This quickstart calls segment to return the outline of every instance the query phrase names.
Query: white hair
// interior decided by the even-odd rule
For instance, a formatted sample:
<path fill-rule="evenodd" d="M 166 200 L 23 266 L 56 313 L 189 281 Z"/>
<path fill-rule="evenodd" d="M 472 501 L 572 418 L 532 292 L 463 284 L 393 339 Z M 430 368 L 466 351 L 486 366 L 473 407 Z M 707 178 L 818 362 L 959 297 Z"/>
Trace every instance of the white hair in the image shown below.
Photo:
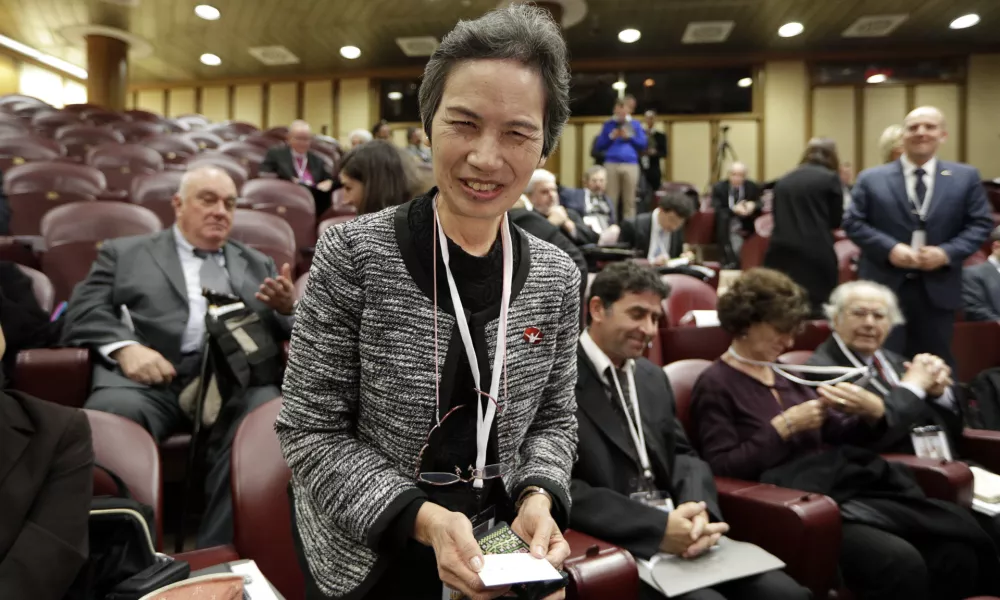
<path fill-rule="evenodd" d="M 893 152 L 902 146 L 903 129 L 901 125 L 894 124 L 886 128 L 881 135 L 879 141 L 879 148 L 883 162 L 887 163 L 891 161 Z"/>
<path fill-rule="evenodd" d="M 535 186 L 540 183 L 551 183 L 555 184 L 557 180 L 554 174 L 544 169 L 536 169 L 533 173 L 525 189 L 525 193 L 529 194 L 533 193 Z"/>
<path fill-rule="evenodd" d="M 182 176 L 177 193 L 183 201 L 191 194 L 193 185 L 199 180 L 206 177 L 223 177 L 231 181 L 232 179 L 228 172 L 218 167 L 212 166 L 203 166 L 188 170 Z"/>
<path fill-rule="evenodd" d="M 835 323 L 846 308 L 850 300 L 856 295 L 863 293 L 878 295 L 886 306 L 891 327 L 906 322 L 900 309 L 897 298 L 893 291 L 884 285 L 872 281 L 860 280 L 842 284 L 835 288 L 831 295 L 828 303 L 824 305 L 824 312 L 827 318 L 831 323 Z"/>
<path fill-rule="evenodd" d="M 747 168 L 745 164 L 741 162 L 733 162 L 729 167 L 728 171 L 731 175 L 734 172 L 739 171 L 745 174 L 747 173 Z"/>
<path fill-rule="evenodd" d="M 288 129 L 289 133 L 290 133 L 296 130 L 303 130 L 311 133 L 311 128 L 308 122 L 298 119 L 293 121 L 289 124 Z"/>
<path fill-rule="evenodd" d="M 356 137 L 361 139 L 362 143 L 367 143 L 373 141 L 373 136 L 371 132 L 365 129 L 355 129 L 349 134 L 349 139 L 352 143 Z"/>

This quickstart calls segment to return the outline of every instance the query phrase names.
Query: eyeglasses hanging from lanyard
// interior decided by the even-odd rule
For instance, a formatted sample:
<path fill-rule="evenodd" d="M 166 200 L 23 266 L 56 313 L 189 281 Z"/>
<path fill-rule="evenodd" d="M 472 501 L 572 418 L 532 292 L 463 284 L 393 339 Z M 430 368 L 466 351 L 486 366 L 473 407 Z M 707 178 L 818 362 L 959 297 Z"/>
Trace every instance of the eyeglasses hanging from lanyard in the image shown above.
<path fill-rule="evenodd" d="M 818 387 L 822 385 L 832 385 L 867 375 L 869 371 L 868 366 L 854 367 L 795 365 L 787 365 L 764 361 L 758 361 L 741 356 L 731 345 L 727 351 L 729 355 L 738 361 L 750 365 L 767 367 L 786 378 L 794 382 L 811 387 Z M 792 374 L 792 371 L 811 374 L 833 376 L 833 378 L 824 380 L 811 380 L 802 378 Z"/>

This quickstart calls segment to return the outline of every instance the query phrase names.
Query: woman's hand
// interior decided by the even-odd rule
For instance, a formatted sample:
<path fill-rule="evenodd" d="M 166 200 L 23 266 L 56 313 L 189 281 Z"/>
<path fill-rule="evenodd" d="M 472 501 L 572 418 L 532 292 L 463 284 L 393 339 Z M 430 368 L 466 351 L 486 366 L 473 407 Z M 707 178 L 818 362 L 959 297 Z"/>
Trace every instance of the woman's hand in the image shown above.
<path fill-rule="evenodd" d="M 464 594 L 471 600 L 489 600 L 499 597 L 509 591 L 509 587 L 486 589 L 477 573 L 483 568 L 483 554 L 473 534 L 472 524 L 466 516 L 457 512 L 452 512 L 428 501 L 419 508 L 414 529 L 414 538 L 422 544 L 430 546 L 434 549 L 440 580 L 449 587 Z"/>
<path fill-rule="evenodd" d="M 561 570 L 563 563 L 570 554 L 570 547 L 551 515 L 551 501 L 542 494 L 532 494 L 526 498 L 521 505 L 517 516 L 511 526 L 512 530 L 524 540 L 529 540 L 531 554 L 537 558 L 545 558 L 556 570 Z M 565 590 L 560 590 L 545 598 L 545 600 L 562 600 L 565 596 Z"/>
<path fill-rule="evenodd" d="M 821 427 L 826 417 L 826 408 L 822 400 L 815 399 L 793 406 L 771 420 L 771 424 L 775 427 L 781 437 L 786 440 L 793 435 L 805 431 L 811 431 Z"/>
<path fill-rule="evenodd" d="M 820 394 L 830 407 L 852 415 L 858 415 L 870 421 L 879 421 L 885 414 L 885 405 L 883 399 L 877 395 L 857 385 L 842 381 L 834 386 L 823 385 L 818 388 Z"/>

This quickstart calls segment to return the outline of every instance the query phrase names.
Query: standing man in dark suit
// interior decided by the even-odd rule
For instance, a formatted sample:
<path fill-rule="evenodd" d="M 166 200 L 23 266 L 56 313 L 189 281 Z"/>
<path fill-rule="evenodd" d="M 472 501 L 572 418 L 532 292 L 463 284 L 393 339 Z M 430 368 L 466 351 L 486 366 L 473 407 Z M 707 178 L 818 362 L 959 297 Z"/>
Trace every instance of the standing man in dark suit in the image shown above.
<path fill-rule="evenodd" d="M 660 198 L 658 207 L 650 213 L 641 214 L 633 218 L 622 220 L 618 244 L 635 249 L 652 264 L 659 266 L 665 265 L 670 259 L 679 257 L 683 253 L 684 239 L 683 227 L 694 212 L 690 198 L 682 192 L 668 192 Z"/>
<path fill-rule="evenodd" d="M 584 185 L 583 189 L 569 188 L 563 188 L 560 192 L 560 202 L 567 210 L 571 209 L 582 215 L 583 221 L 589 225 L 598 235 L 617 222 L 613 204 L 605 194 L 606 180 L 607 175 L 605 169 L 598 164 L 587 169 L 584 176 Z"/>
<path fill-rule="evenodd" d="M 663 316 L 662 302 L 670 292 L 655 271 L 629 261 L 608 266 L 594 279 L 588 301 L 591 321 L 578 344 L 577 417 L 579 428 L 578 459 L 573 468 L 571 528 L 624 547 L 638 558 L 647 560 L 659 552 L 689 558 L 697 557 L 716 544 L 729 527 L 722 521 L 713 477 L 708 465 L 698 458 L 676 418 L 673 393 L 664 371 L 642 357 Z M 785 600 L 809 598 L 809 593 L 782 572 L 772 572 L 681 595 L 684 600 L 751 599 Z M 663 597 L 643 582 L 639 597 L 644 600 Z"/>
<path fill-rule="evenodd" d="M 662 161 L 667 155 L 668 151 L 667 138 L 666 134 L 655 129 L 657 113 L 653 110 L 649 110 L 644 113 L 647 136 L 647 148 L 644 155 L 640 160 L 643 174 L 653 193 L 660 189 L 662 182 Z"/>
<path fill-rule="evenodd" d="M 992 253 L 986 262 L 964 269 L 962 289 L 963 306 L 966 320 L 971 321 L 1000 321 L 1000 226 L 992 231 L 990 238 L 992 245 Z"/>
<path fill-rule="evenodd" d="M 294 288 L 289 264 L 283 265 L 280 276 L 272 259 L 229 238 L 236 201 L 236 187 L 226 172 L 210 167 L 187 172 L 173 201 L 176 214 L 175 226 L 160 233 L 105 241 L 87 279 L 77 286 L 67 309 L 64 343 L 90 349 L 95 355 L 92 391 L 85 408 L 119 414 L 145 427 L 158 442 L 192 425 L 179 400 L 196 390 L 204 348 L 206 304 L 202 288 L 236 296 L 261 319 L 277 345 L 289 338 L 294 306 Z M 267 382 L 260 373 L 280 373 L 281 351 L 253 366 L 249 386 L 242 394 L 222 399 L 209 435 L 206 458 L 208 473 L 206 477 L 207 507 L 198 538 L 199 548 L 231 542 L 232 521 L 229 460 L 232 441 L 241 418 L 258 406 L 280 395 L 277 377 Z"/>
<path fill-rule="evenodd" d="M 270 148 L 259 168 L 260 173 L 275 173 L 278 178 L 296 183 L 308 188 L 314 197 L 317 219 L 331 206 L 331 192 L 333 185 L 333 177 L 320 156 L 310 150 L 312 138 L 309 124 L 301 120 L 296 120 L 289 125 L 287 144 L 283 146 L 275 146 Z"/>
<path fill-rule="evenodd" d="M 852 191 L 852 199 L 843 226 L 848 235 L 862 250 L 858 277 L 883 283 L 897 294 L 907 323 L 890 334 L 886 347 L 908 357 L 928 352 L 943 358 L 955 368 L 950 348 L 956 311 L 962 306 L 961 285 L 963 261 L 981 246 L 993 227 L 988 201 L 977 170 L 969 165 L 942 161 L 936 158 L 936 152 L 947 134 L 945 120 L 938 108 L 920 107 L 911 112 L 904 121 L 903 154 L 898 161 L 872 168 L 861 173 Z"/>
<path fill-rule="evenodd" d="M 88 524 L 92 490 L 94 457 L 88 420 L 82 411 L 44 401 L 16 392 L 0 392 L 0 495 L 2 502 L 0 513 L 0 598 L 31 598 L 35 600 L 61 600 L 69 590 L 88 555 Z M 5 338 L 0 328 L 0 356 L 5 353 Z M 0 368 L 0 389 L 6 388 Z M 0 310 L 4 301 L 0 296 Z"/>
<path fill-rule="evenodd" d="M 730 165 L 727 179 L 716 183 L 712 188 L 711 199 L 715 217 L 716 241 L 722 249 L 726 268 L 737 268 L 740 263 L 740 254 L 745 237 L 754 232 L 754 221 L 761 213 L 760 188 L 754 181 L 747 179 L 747 169 L 743 163 L 735 162 Z"/>

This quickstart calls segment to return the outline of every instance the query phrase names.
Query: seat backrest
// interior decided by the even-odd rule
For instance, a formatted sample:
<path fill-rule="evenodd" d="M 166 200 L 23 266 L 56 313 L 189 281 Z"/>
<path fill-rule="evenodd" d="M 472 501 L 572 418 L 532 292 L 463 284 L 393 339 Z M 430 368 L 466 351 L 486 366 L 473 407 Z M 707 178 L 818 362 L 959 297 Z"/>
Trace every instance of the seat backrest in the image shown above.
<path fill-rule="evenodd" d="M 293 207 L 315 214 L 315 202 L 311 193 L 305 187 L 288 181 L 276 179 L 255 179 L 246 182 L 241 193 L 242 198 L 254 207 L 261 205 L 275 205 Z"/>
<path fill-rule="evenodd" d="M 974 253 L 968 256 L 963 263 L 963 267 L 968 267 L 977 265 L 987 261 L 989 256 L 981 250 L 979 250 Z"/>
<path fill-rule="evenodd" d="M 6 136 L 0 137 L 0 155 L 13 158 L 12 164 L 15 165 L 30 161 L 51 160 L 65 155 L 66 150 L 60 143 L 44 137 L 29 135 L 21 135 L 17 136 Z"/>
<path fill-rule="evenodd" d="M 0 113 L 0 137 L 9 137 L 30 135 L 31 129 L 22 119 L 10 114 Z"/>
<path fill-rule="evenodd" d="M 146 122 L 158 124 L 163 120 L 161 116 L 149 111 L 135 109 L 127 110 L 123 113 L 131 122 Z"/>
<path fill-rule="evenodd" d="M 804 323 L 802 332 L 797 335 L 793 343 L 792 350 L 806 350 L 813 351 L 831 335 L 831 330 L 829 324 L 826 320 L 811 320 Z"/>
<path fill-rule="evenodd" d="M 143 171 L 163 171 L 164 162 L 162 157 L 157 151 L 142 144 L 130 144 L 108 143 L 93 147 L 88 153 L 86 159 L 87 164 L 103 170 L 114 169 L 126 173 L 139 173 Z"/>
<path fill-rule="evenodd" d="M 244 142 L 262 147 L 266 150 L 274 146 L 280 145 L 284 143 L 284 136 L 277 136 L 271 135 L 268 131 L 268 133 L 250 135 L 243 140 Z"/>
<path fill-rule="evenodd" d="M 166 164 L 179 164 L 184 162 L 188 158 L 198 153 L 200 149 L 195 141 L 180 134 L 165 134 L 153 136 L 142 141 L 143 145 L 159 153 Z"/>
<path fill-rule="evenodd" d="M 83 111 L 81 115 L 84 120 L 96 126 L 102 126 L 109 125 L 114 123 L 128 121 L 124 114 L 102 108 L 95 108 Z"/>
<path fill-rule="evenodd" d="M 77 113 L 63 110 L 47 109 L 42 109 L 32 116 L 31 123 L 32 127 L 40 134 L 47 137 L 53 136 L 56 131 L 66 126 L 76 124 L 82 124 L 81 116 Z"/>
<path fill-rule="evenodd" d="M 239 426 L 232 445 L 231 463 L 234 528 L 234 544 L 241 557 L 254 560 L 265 576 L 285 598 L 298 599 L 304 597 L 304 580 L 297 561 L 291 530 L 291 516 L 286 488 L 292 475 L 282 454 L 274 428 L 274 424 L 281 406 L 281 398 L 276 398 L 259 407 L 246 416 Z"/>
<path fill-rule="evenodd" d="M 95 460 L 96 464 L 114 473 L 125 483 L 132 498 L 153 508 L 156 518 L 156 528 L 157 548 L 162 547 L 162 489 L 159 452 L 155 441 L 151 435 L 137 423 L 110 413 L 84 409 L 91 428 Z M 117 491 L 109 478 L 99 470 L 95 468 L 94 495 L 114 495 Z"/>
<path fill-rule="evenodd" d="M 247 209 L 236 209 L 230 237 L 247 245 L 273 258 L 279 270 L 286 261 L 294 267 L 297 249 L 294 232 L 291 227 L 284 219 L 266 212 Z"/>
<path fill-rule="evenodd" d="M 951 349 L 956 361 L 957 371 L 953 376 L 958 382 L 969 383 L 981 371 L 994 367 L 1000 366 L 1000 322 L 989 321 L 987 322 L 956 322 L 954 330 Z"/>
<path fill-rule="evenodd" d="M 242 141 L 229 141 L 218 147 L 218 151 L 230 156 L 246 169 L 251 179 L 255 177 L 259 166 L 263 161 L 266 155 L 267 150 L 262 146 Z"/>
<path fill-rule="evenodd" d="M 686 359 L 695 359 L 714 360 L 723 354 L 731 342 L 732 336 L 720 326 L 710 326 L 708 327 L 683 327 L 664 329 L 660 329 L 659 333 L 661 338 L 662 360 L 666 364 Z"/>
<path fill-rule="evenodd" d="M 342 215 L 328 218 L 321 221 L 317 227 L 317 239 L 321 237 L 327 229 L 338 224 L 350 221 L 355 219 L 357 215 Z"/>
<path fill-rule="evenodd" d="M 714 209 L 709 208 L 693 214 L 684 227 L 684 241 L 689 244 L 698 245 L 707 245 L 715 243 L 715 216 Z"/>
<path fill-rule="evenodd" d="M 209 127 L 208 131 L 217 135 L 227 141 L 239 140 L 260 131 L 258 127 L 249 123 L 238 121 L 228 121 L 226 122 L 217 124 Z"/>
<path fill-rule="evenodd" d="M 660 277 L 671 289 L 670 295 L 662 302 L 666 313 L 666 324 L 670 327 L 676 327 L 680 325 L 683 317 L 692 310 L 716 310 L 717 296 L 716 289 L 703 281 L 691 276 L 682 274 L 667 274 Z"/>
<path fill-rule="evenodd" d="M 40 307 L 47 312 L 51 312 L 54 306 L 54 295 L 55 291 L 51 282 L 45 274 L 32 268 L 22 265 L 17 265 L 19 270 L 31 280 L 32 288 L 33 293 Z"/>
<path fill-rule="evenodd" d="M 41 223 L 41 233 L 45 240 L 46 246 L 50 250 L 60 245 L 75 242 L 97 242 L 107 239 L 152 233 L 162 230 L 160 219 L 151 211 L 141 206 L 118 202 L 69 203 L 47 212 Z"/>
<path fill-rule="evenodd" d="M 4 191 L 8 194 L 31 192 L 69 192 L 96 196 L 106 189 L 106 178 L 97 168 L 85 165 L 54 161 L 38 161 L 17 166 L 2 174 Z"/>
<path fill-rule="evenodd" d="M 839 282 L 844 283 L 857 279 L 857 274 L 856 261 L 860 258 L 861 252 L 860 248 L 849 239 L 843 239 L 835 242 L 833 247 L 838 260 Z"/>
<path fill-rule="evenodd" d="M 191 131 L 179 134 L 183 137 L 195 143 L 199 150 L 209 150 L 216 149 L 226 142 L 217 135 L 208 131 L 196 130 Z"/>
<path fill-rule="evenodd" d="M 173 196 L 178 192 L 183 173 L 179 171 L 161 171 L 138 176 L 133 179 L 130 196 L 132 203 L 145 207 L 156 213 L 165 228 L 171 226 L 175 220 L 175 213 L 172 203 Z"/>
<path fill-rule="evenodd" d="M 159 123 L 143 121 L 121 121 L 110 124 L 110 127 L 123 135 L 127 143 L 135 143 L 157 135 L 163 133 L 164 129 Z"/>
<path fill-rule="evenodd" d="M 677 416 L 684 428 L 690 441 L 695 444 L 696 437 L 694 433 L 690 417 L 691 403 L 691 395 L 694 385 L 705 369 L 711 365 L 712 361 L 701 359 L 687 359 L 670 363 L 663 367 L 674 394 Z"/>
<path fill-rule="evenodd" d="M 755 234 L 751 234 L 746 240 L 741 250 L 741 254 L 740 259 L 741 269 L 745 271 L 751 268 L 758 267 L 762 265 L 769 243 L 770 238 Z"/>
<path fill-rule="evenodd" d="M 815 352 L 811 350 L 794 350 L 785 353 L 778 357 L 777 362 L 779 363 L 791 365 L 805 365 Z"/>
<path fill-rule="evenodd" d="M 124 136 L 118 132 L 106 127 L 83 124 L 71 124 L 60 128 L 55 133 L 55 139 L 68 147 L 73 144 L 93 147 L 105 143 L 125 143 Z"/>
<path fill-rule="evenodd" d="M 57 192 L 53 191 L 45 192 L 31 192 L 8 194 L 7 200 L 11 210 L 9 229 L 11 236 L 40 236 L 41 221 L 48 212 L 60 206 L 77 202 L 94 202 L 97 198 L 88 194 L 80 194 L 69 192 Z"/>

